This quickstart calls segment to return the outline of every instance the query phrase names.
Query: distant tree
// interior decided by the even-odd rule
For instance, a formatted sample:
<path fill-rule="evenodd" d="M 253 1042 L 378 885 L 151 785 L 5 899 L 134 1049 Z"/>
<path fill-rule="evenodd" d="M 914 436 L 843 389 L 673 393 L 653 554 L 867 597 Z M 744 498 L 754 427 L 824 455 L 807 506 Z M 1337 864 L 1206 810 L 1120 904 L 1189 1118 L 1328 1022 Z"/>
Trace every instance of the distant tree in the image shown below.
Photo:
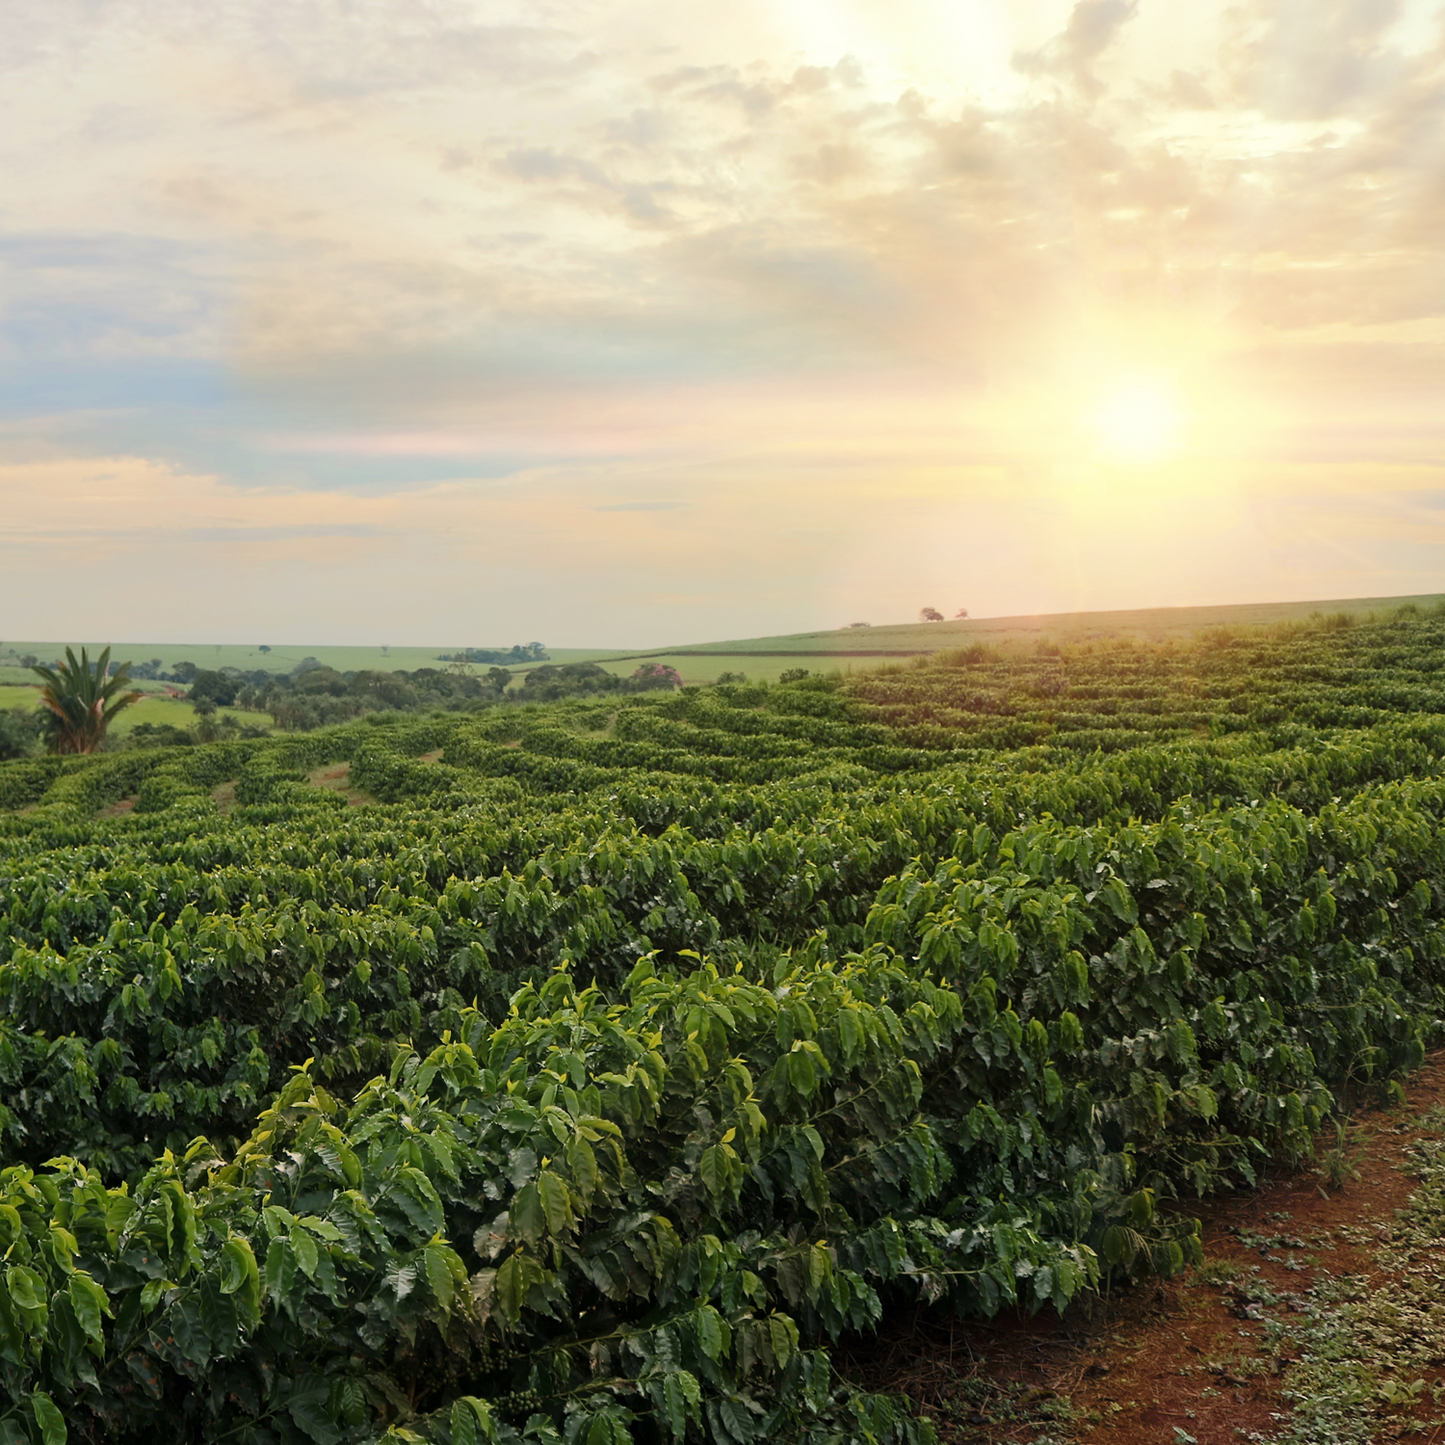
<path fill-rule="evenodd" d="M 848 624 L 849 629 L 864 628 L 869 627 L 871 624 L 865 621 L 859 621 Z"/>
<path fill-rule="evenodd" d="M 83 646 L 79 662 L 70 647 L 66 647 L 66 660 L 51 668 L 33 665 L 32 670 L 45 682 L 40 695 L 41 705 L 48 710 L 49 748 L 61 754 L 90 754 L 102 749 L 108 727 L 115 715 L 140 698 L 139 692 L 123 690 L 130 679 L 128 664 L 122 664 L 110 675 L 110 647 L 106 647 L 92 665 Z"/>
<path fill-rule="evenodd" d="M 188 661 L 181 661 L 174 665 L 172 672 L 173 681 L 183 684 L 188 684 L 193 681 L 198 670 L 196 664 Z"/>
<path fill-rule="evenodd" d="M 719 674 L 716 680 L 717 685 L 736 684 L 746 683 L 747 678 L 745 673 L 738 671 L 724 671 Z"/>
<path fill-rule="evenodd" d="M 26 756 L 35 750 L 44 727 L 44 714 L 37 709 L 17 708 L 0 712 L 0 760 L 7 760 Z"/>
<path fill-rule="evenodd" d="M 38 660 L 35 654 L 31 653 L 27 653 L 19 659 L 21 666 L 28 668 L 33 668 L 36 664 Z"/>
<path fill-rule="evenodd" d="M 800 668 L 784 669 L 780 674 L 779 679 L 780 684 L 787 684 L 799 681 L 806 678 L 810 675 L 808 669 Z"/>
<path fill-rule="evenodd" d="M 641 664 L 630 677 L 629 684 L 633 690 L 676 689 L 684 684 L 679 670 L 668 665 L 648 662 Z"/>
<path fill-rule="evenodd" d="M 562 665 L 548 664 L 533 668 L 524 676 L 521 690 L 508 695 L 522 701 L 555 701 L 565 697 L 616 691 L 620 689 L 635 690 L 633 685 L 594 663 L 580 662 Z"/>
<path fill-rule="evenodd" d="M 921 609 L 919 615 L 919 620 L 923 622 L 933 622 L 945 620 L 943 614 L 934 607 L 929 606 Z"/>
<path fill-rule="evenodd" d="M 307 666 L 303 663 L 292 675 L 292 686 L 302 693 L 323 694 L 335 697 L 345 696 L 350 690 L 349 682 L 345 675 L 328 666 L 318 663 L 313 659 L 308 659 L 313 665 Z"/>
<path fill-rule="evenodd" d="M 125 739 L 125 746 L 129 748 L 146 748 L 162 746 L 193 746 L 197 739 L 191 732 L 170 724 L 157 724 L 142 722 L 131 728 Z"/>
<path fill-rule="evenodd" d="M 241 687 L 237 679 L 219 671 L 198 670 L 193 680 L 189 695 L 194 704 L 206 699 L 221 706 L 230 706 L 234 704 Z"/>
<path fill-rule="evenodd" d="M 270 645 L 260 645 L 258 649 L 263 656 L 269 654 L 272 649 Z"/>
<path fill-rule="evenodd" d="M 438 660 L 446 662 L 463 661 L 475 664 L 520 664 L 549 661 L 549 655 L 541 642 L 534 642 L 524 645 L 515 645 L 508 649 L 466 648 L 454 655 L 440 654 Z"/>
<path fill-rule="evenodd" d="M 969 612 L 965 607 L 957 611 L 954 615 L 956 620 L 961 619 L 967 619 L 969 616 Z"/>
<path fill-rule="evenodd" d="M 494 688 L 498 696 L 504 695 L 511 683 L 513 675 L 507 669 L 497 666 L 492 666 L 485 675 Z"/>
<path fill-rule="evenodd" d="M 213 742 L 217 736 L 218 724 L 217 714 L 218 706 L 215 700 L 208 696 L 203 696 L 194 702 L 193 707 L 196 717 L 195 735 L 203 743 Z"/>

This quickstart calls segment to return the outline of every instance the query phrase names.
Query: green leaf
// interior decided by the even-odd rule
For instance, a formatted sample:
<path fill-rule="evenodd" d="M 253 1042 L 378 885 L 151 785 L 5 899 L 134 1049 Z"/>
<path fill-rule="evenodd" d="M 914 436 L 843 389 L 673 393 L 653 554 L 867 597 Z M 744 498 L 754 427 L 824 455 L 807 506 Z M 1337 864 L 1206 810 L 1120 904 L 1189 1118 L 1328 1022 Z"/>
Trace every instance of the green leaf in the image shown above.
<path fill-rule="evenodd" d="M 315 1279 L 319 1255 L 319 1247 L 311 1234 L 297 1223 L 291 1228 L 290 1239 L 291 1247 L 295 1254 L 297 1264 L 308 1278 Z"/>
<path fill-rule="evenodd" d="M 460 1406 L 470 1411 L 475 1423 L 476 1434 L 474 1438 L 479 1442 L 495 1441 L 497 1434 L 497 1429 L 492 1417 L 490 1404 L 485 1400 L 474 1396 L 463 1396 L 456 1400 L 453 1411 L 453 1421 L 457 1419 L 456 1408 Z M 533 1434 L 529 1427 L 528 1434 Z"/>
<path fill-rule="evenodd" d="M 336 1445 L 342 1436 L 335 1422 L 327 1413 L 325 1402 L 328 1393 L 323 1390 L 292 1397 L 286 1404 L 286 1411 L 299 1427 L 319 1445 Z"/>
<path fill-rule="evenodd" d="M 525 1256 L 515 1252 L 497 1269 L 494 1284 L 494 1296 L 503 1319 L 510 1323 L 515 1323 L 519 1320 L 527 1292 L 527 1281 L 525 1267 Z"/>
<path fill-rule="evenodd" d="M 668 1373 L 663 1382 L 662 1401 L 664 1418 L 674 1438 L 682 1439 L 686 1432 L 688 1418 L 700 1401 L 701 1395 L 697 1379 L 687 1370 L 676 1370 Z"/>
<path fill-rule="evenodd" d="M 273 1239 L 269 1246 L 266 1265 L 265 1292 L 268 1298 L 289 1303 L 296 1272 L 296 1256 L 288 1241 L 281 1239 Z"/>
<path fill-rule="evenodd" d="M 542 1170 L 535 1183 L 542 1211 L 549 1231 L 554 1235 L 560 1235 L 571 1230 L 574 1221 L 568 1190 L 564 1181 L 552 1170 Z"/>
<path fill-rule="evenodd" d="M 697 1310 L 694 1319 L 698 1332 L 700 1348 L 709 1359 L 716 1360 L 729 1349 L 730 1329 L 716 1309 L 708 1304 Z"/>
<path fill-rule="evenodd" d="M 262 1211 L 263 1219 L 268 1235 L 273 1239 L 289 1237 L 295 1225 L 295 1216 L 281 1206 L 267 1206 Z"/>
<path fill-rule="evenodd" d="M 433 1295 L 444 1313 L 450 1313 L 455 1287 L 455 1282 L 449 1257 L 450 1251 L 438 1243 L 431 1243 L 423 1250 L 427 1280 Z"/>
<path fill-rule="evenodd" d="M 509 1228 L 528 1243 L 534 1246 L 541 1240 L 546 1228 L 546 1220 L 537 1183 L 529 1183 L 517 1191 L 511 1202 Z"/>
<path fill-rule="evenodd" d="M 188 1299 L 172 1310 L 166 1320 L 177 1347 L 186 1359 L 203 1366 L 210 1358 L 212 1342 L 202 1320 L 199 1303 L 194 1299 Z"/>
<path fill-rule="evenodd" d="M 238 1332 L 237 1310 L 233 1297 L 222 1293 L 213 1281 L 207 1280 L 200 1293 L 200 1308 L 202 1321 L 217 1355 L 223 1357 L 230 1355 L 236 1347 Z"/>
<path fill-rule="evenodd" d="M 479 1445 L 475 1417 L 469 1404 L 459 1398 L 453 1405 L 450 1419 L 451 1445 Z"/>
<path fill-rule="evenodd" d="M 769 1339 L 778 1368 L 784 1369 L 798 1346 L 798 1330 L 793 1321 L 785 1316 L 775 1314 L 768 1319 Z"/>
<path fill-rule="evenodd" d="M 76 1317 L 88 1337 L 94 1344 L 103 1348 L 104 1336 L 102 1316 L 113 1314 L 107 1293 L 87 1272 L 78 1270 L 70 1276 L 68 1291 Z"/>
<path fill-rule="evenodd" d="M 149 1311 L 168 1293 L 177 1288 L 175 1282 L 166 1278 L 149 1279 L 143 1286 L 140 1293 L 140 1301 L 142 1310 Z"/>
<path fill-rule="evenodd" d="M 723 1422 L 729 1435 L 739 1445 L 743 1445 L 752 1440 L 757 1432 L 756 1422 L 744 1403 L 732 1397 L 723 1397 L 719 1407 Z"/>
<path fill-rule="evenodd" d="M 708 1192 L 713 1198 L 719 1200 L 729 1192 L 731 1171 L 727 1148 L 722 1145 L 714 1145 L 705 1150 L 701 1158 L 699 1168 L 701 1177 Z"/>
<path fill-rule="evenodd" d="M 228 1238 L 222 1248 L 222 1272 L 221 1291 L 227 1295 L 236 1293 L 249 1281 L 258 1282 L 259 1274 L 257 1263 L 249 1242 L 239 1237 Z"/>
<path fill-rule="evenodd" d="M 64 1445 L 68 1438 L 68 1430 L 63 1416 L 49 1395 L 42 1391 L 35 1391 L 31 1397 L 31 1408 L 40 1433 L 41 1445 Z"/>
<path fill-rule="evenodd" d="M 598 1168 L 595 1153 L 587 1140 L 578 1136 L 568 1145 L 566 1158 L 577 1194 L 584 1209 L 589 1205 L 596 1187 L 598 1178 Z"/>
<path fill-rule="evenodd" d="M 80 1249 L 73 1234 L 56 1223 L 52 1220 L 50 1224 L 50 1239 L 51 1253 L 58 1267 L 65 1273 L 70 1273 L 73 1268 L 73 1262 Z"/>
<path fill-rule="evenodd" d="M 43 1315 L 47 1308 L 48 1294 L 44 1282 L 38 1274 L 23 1265 L 12 1265 L 7 1271 L 6 1282 L 10 1296 L 15 1305 L 28 1316 Z"/>

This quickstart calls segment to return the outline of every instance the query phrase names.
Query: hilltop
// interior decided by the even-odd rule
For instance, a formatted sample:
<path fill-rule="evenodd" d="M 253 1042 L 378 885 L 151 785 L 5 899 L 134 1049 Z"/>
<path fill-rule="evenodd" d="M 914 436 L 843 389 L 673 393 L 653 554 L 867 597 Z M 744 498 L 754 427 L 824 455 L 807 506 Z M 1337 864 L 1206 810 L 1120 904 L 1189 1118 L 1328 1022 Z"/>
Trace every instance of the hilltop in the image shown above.
<path fill-rule="evenodd" d="M 586 648 L 547 646 L 548 659 L 555 663 L 592 662 L 625 676 L 646 660 L 676 667 L 688 685 L 714 682 L 720 671 L 744 672 L 751 681 L 776 681 L 783 671 L 803 666 L 813 671 L 873 665 L 869 660 L 908 657 L 982 642 L 1006 651 L 1045 642 L 1078 643 L 1124 637 L 1151 642 L 1188 639 L 1203 630 L 1221 627 L 1245 627 L 1301 620 L 1315 612 L 1360 615 L 1413 603 L 1423 607 L 1445 599 L 1445 594 L 1082 612 L 978 618 L 930 623 L 893 623 L 751 638 L 677 643 L 655 648 Z M 210 670 L 225 667 L 286 673 L 309 658 L 340 671 L 407 671 L 448 665 L 441 659 L 461 650 L 461 643 L 439 643 L 434 646 L 352 646 L 317 643 L 269 647 L 208 643 L 115 642 L 115 657 L 136 662 L 158 660 L 166 670 L 185 660 Z M 34 680 L 17 659 L 32 653 L 43 660 L 60 655 L 65 644 L 53 641 L 10 642 L 0 649 L 0 690 Z M 537 664 L 520 664 L 510 669 L 521 675 Z M 0 706 L 12 706 L 24 699 L 0 697 Z"/>

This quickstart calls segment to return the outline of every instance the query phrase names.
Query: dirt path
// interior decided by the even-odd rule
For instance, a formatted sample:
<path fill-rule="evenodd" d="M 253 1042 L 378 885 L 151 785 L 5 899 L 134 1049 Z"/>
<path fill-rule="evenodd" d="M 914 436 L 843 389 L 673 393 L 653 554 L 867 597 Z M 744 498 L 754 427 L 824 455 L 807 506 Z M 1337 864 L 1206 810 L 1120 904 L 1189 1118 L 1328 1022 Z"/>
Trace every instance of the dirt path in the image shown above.
<path fill-rule="evenodd" d="M 1394 1440 L 1445 1445 L 1445 1056 L 1433 1055 L 1410 1082 L 1404 1108 L 1360 1113 L 1344 1139 L 1323 1141 L 1313 1169 L 1270 1181 L 1256 1192 L 1207 1201 L 1202 1209 L 1206 1263 L 1175 1281 L 1139 1287 L 1058 1317 L 1010 1318 L 969 1327 L 932 1311 L 920 1311 L 871 1342 L 858 1342 L 837 1352 L 843 1373 L 874 1388 L 904 1390 L 933 1418 L 943 1444 L 1234 1445 L 1243 1440 L 1294 1445 L 1355 1445 Z"/>

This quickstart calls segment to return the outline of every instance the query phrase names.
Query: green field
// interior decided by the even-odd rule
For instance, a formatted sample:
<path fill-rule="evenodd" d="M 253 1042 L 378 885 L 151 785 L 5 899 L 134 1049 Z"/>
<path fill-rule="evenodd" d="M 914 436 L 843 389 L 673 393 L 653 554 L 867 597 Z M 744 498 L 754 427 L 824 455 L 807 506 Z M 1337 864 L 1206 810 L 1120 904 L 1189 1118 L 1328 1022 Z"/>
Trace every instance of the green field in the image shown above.
<path fill-rule="evenodd" d="M 653 651 L 593 652 L 554 656 L 556 660 L 589 660 L 626 677 L 644 660 L 676 667 L 687 685 L 713 683 L 720 671 L 743 672 L 750 681 L 776 682 L 784 671 L 805 667 L 812 671 L 867 671 L 885 658 L 920 655 L 982 642 L 1008 653 L 1043 643 L 1074 644 L 1121 638 L 1155 642 L 1188 640 L 1202 631 L 1223 627 L 1251 627 L 1303 620 L 1314 612 L 1363 616 L 1404 605 L 1432 606 L 1445 594 L 1423 596 L 1355 599 L 1039 615 L 896 624 L 683 645 Z"/>
<path fill-rule="evenodd" d="M 1009 649 L 1044 641 L 1083 642 L 1121 636 L 1156 642 L 1191 637 L 1202 629 L 1261 625 L 1306 618 L 1311 612 L 1364 614 L 1405 604 L 1433 605 L 1441 595 L 1131 610 L 892 624 L 736 640 L 676 644 L 657 649 L 547 647 L 552 663 L 590 661 L 627 676 L 644 660 L 675 666 L 688 684 L 710 683 L 721 670 L 744 671 L 751 680 L 774 681 L 783 670 L 798 667 L 870 667 L 881 656 L 907 656 L 982 642 Z M 429 647 L 278 646 L 265 655 L 256 646 L 158 643 L 113 643 L 116 661 L 161 659 L 166 671 L 185 660 L 202 667 L 288 672 L 309 656 L 340 671 L 408 671 L 439 666 L 438 655 L 453 653 L 464 644 L 446 642 Z M 19 656 L 31 653 L 45 661 L 62 655 L 64 644 L 53 642 L 8 642 L 0 646 L 0 684 L 24 682 L 27 675 L 15 665 Z M 511 670 L 524 674 L 531 666 L 520 664 Z M 93 655 L 105 643 L 88 643 Z"/>
<path fill-rule="evenodd" d="M 0 710 L 20 707 L 29 709 L 38 705 L 38 687 L 6 685 L 0 683 Z"/>
<path fill-rule="evenodd" d="M 158 691 L 148 693 L 139 700 L 119 713 L 109 729 L 110 735 L 121 739 L 140 723 L 167 724 L 182 728 L 189 728 L 197 720 L 193 706 L 186 698 L 174 698 Z M 39 687 L 0 684 L 0 709 L 39 707 Z M 216 716 L 233 716 L 239 723 L 269 727 L 272 721 L 268 714 L 250 712 L 235 708 L 221 708 Z M 143 683 L 143 687 L 156 685 Z"/>
<path fill-rule="evenodd" d="M 675 667 L 686 685 L 705 685 L 714 683 L 721 672 L 743 673 L 749 682 L 776 682 L 784 671 L 804 666 L 810 670 L 832 671 L 841 667 L 846 669 L 854 665 L 854 660 L 840 661 L 835 657 L 808 655 L 769 656 L 756 654 L 699 654 L 696 650 L 619 658 L 600 657 L 586 659 L 619 676 L 629 677 L 645 662 Z M 872 659 L 860 663 L 864 667 L 879 660 Z M 530 669 L 518 669 L 519 673 Z"/>
<path fill-rule="evenodd" d="M 832 1369 L 834 1343 L 920 1318 L 1073 1309 L 1114 1283 L 1176 1272 L 1202 1258 L 1192 1201 L 1306 1157 L 1351 1098 L 1389 1098 L 1445 1032 L 1445 607 L 1153 642 L 1122 636 L 1065 646 L 965 649 L 782 685 L 699 689 L 420 717 L 382 713 L 308 734 L 0 763 L 0 1225 L 7 1257 L 0 1303 L 0 1415 L 15 1440 L 345 1445 L 411 1440 L 437 1445 L 934 1445 L 935 1426 Z"/>
<path fill-rule="evenodd" d="M 1443 600 L 1445 593 L 1418 596 L 1127 610 L 954 620 L 935 623 L 905 623 L 676 646 L 651 652 L 630 652 L 625 657 L 687 659 L 701 653 L 709 658 L 754 657 L 771 653 L 794 659 L 801 656 L 870 659 L 892 655 L 912 655 L 983 642 L 1006 649 L 1043 642 L 1077 643 L 1122 637 L 1155 642 L 1188 639 L 1201 631 L 1221 627 L 1250 627 L 1302 620 L 1314 612 L 1365 615 L 1409 604 L 1426 607 Z"/>
<path fill-rule="evenodd" d="M 193 662 L 198 668 L 215 669 L 230 666 L 246 671 L 260 670 L 285 674 L 310 657 L 341 672 L 366 670 L 395 671 L 447 666 L 438 657 L 459 650 L 464 644 L 441 644 L 430 647 L 386 647 L 332 646 L 324 644 L 278 646 L 263 654 L 258 647 L 204 643 L 166 644 L 143 642 L 110 642 L 114 660 L 141 663 L 159 658 L 166 672 L 182 661 Z M 6 641 L 0 648 L 0 682 L 21 681 L 18 658 L 31 653 L 46 664 L 64 656 L 65 642 Z M 555 662 L 587 660 L 610 655 L 607 649 L 547 649 Z M 93 658 L 107 642 L 85 642 Z M 78 652 L 82 643 L 69 643 Z"/>

